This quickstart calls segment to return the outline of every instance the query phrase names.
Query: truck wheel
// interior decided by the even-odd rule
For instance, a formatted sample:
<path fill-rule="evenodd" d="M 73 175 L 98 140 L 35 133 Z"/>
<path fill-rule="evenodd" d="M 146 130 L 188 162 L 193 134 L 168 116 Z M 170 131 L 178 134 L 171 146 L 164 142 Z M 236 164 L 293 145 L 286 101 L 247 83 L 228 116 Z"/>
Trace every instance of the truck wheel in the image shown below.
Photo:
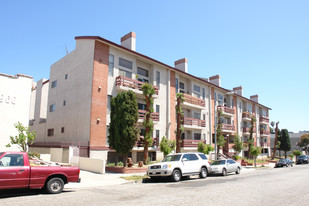
<path fill-rule="evenodd" d="M 175 182 L 179 182 L 182 176 L 180 170 L 176 169 L 175 169 L 172 174 L 172 180 Z"/>
<path fill-rule="evenodd" d="M 62 179 L 57 177 L 51 179 L 47 182 L 46 187 L 46 189 L 48 193 L 53 194 L 57 194 L 62 192 L 64 187 L 64 183 Z"/>

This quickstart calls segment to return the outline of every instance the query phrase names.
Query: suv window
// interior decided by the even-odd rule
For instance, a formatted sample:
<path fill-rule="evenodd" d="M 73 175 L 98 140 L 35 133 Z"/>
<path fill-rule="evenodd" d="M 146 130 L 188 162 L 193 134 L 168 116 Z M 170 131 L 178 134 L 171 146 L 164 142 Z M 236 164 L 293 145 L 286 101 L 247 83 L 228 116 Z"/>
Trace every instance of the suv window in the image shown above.
<path fill-rule="evenodd" d="M 205 154 L 198 154 L 203 160 L 207 160 L 207 158 Z"/>
<path fill-rule="evenodd" d="M 24 166 L 23 155 L 21 154 L 8 154 L 6 155 L 0 159 L 0 166 Z"/>
<path fill-rule="evenodd" d="M 189 160 L 192 161 L 198 160 L 198 157 L 194 154 L 189 154 Z"/>

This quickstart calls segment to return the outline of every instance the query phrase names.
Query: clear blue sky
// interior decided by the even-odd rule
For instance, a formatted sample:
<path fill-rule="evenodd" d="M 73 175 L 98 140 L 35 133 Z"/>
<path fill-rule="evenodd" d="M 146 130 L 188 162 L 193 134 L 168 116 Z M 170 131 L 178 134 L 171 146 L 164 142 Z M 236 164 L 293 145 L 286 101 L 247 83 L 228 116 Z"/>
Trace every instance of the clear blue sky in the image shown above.
<path fill-rule="evenodd" d="M 174 65 L 174 61 L 184 57 L 188 57 L 188 69 L 191 74 L 204 77 L 220 74 L 222 87 L 229 89 L 241 85 L 244 89 L 244 96 L 259 94 L 259 102 L 273 109 L 270 113 L 271 121 L 280 121 L 279 128 L 286 128 L 290 131 L 309 130 L 309 109 L 307 105 L 309 101 L 308 89 L 309 63 L 309 1 L 291 0 L 255 0 L 250 1 L 228 0 L 174 1 L 170 0 L 144 1 L 91 1 L 41 1 L 2 1 L 0 5 L 0 73 L 14 74 L 19 73 L 33 76 L 36 81 L 42 78 L 49 78 L 49 66 L 65 55 L 65 45 L 71 52 L 75 47 L 74 36 L 87 35 L 100 36 L 109 40 L 119 43 L 122 36 L 131 31 L 137 32 L 137 51 L 170 65 Z"/>

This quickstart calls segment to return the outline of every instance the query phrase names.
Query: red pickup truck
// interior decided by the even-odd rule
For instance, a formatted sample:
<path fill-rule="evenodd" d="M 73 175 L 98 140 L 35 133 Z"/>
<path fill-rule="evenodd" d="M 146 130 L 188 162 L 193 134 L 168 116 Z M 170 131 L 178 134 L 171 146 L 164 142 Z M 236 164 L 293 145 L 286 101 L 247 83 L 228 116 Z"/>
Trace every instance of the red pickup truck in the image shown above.
<path fill-rule="evenodd" d="M 68 166 L 30 166 L 28 156 L 26 152 L 0 152 L 0 189 L 28 188 L 33 189 L 38 189 L 45 188 L 48 193 L 56 194 L 62 192 L 64 185 L 69 182 L 80 182 L 79 175 L 80 171 L 78 167 Z"/>

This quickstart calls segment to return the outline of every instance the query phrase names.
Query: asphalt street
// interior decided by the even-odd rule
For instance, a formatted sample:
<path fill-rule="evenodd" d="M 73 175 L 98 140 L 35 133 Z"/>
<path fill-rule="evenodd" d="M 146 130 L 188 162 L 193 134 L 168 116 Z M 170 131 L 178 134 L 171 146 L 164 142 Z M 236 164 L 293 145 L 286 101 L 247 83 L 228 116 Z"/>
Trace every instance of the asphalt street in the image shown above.
<path fill-rule="evenodd" d="M 291 168 L 265 168 L 257 169 L 252 172 L 243 172 L 239 175 L 231 174 L 225 177 L 221 176 L 209 176 L 205 179 L 200 179 L 196 177 L 176 183 L 168 181 L 151 182 L 147 179 L 140 183 L 127 183 L 119 185 L 83 188 L 72 188 L 66 189 L 63 193 L 56 195 L 43 194 L 42 191 L 30 190 L 22 190 L 6 191 L 0 195 L 0 206 L 10 206 L 29 205 L 33 206 L 62 205 L 85 205 L 89 206 L 94 205 L 198 205 L 268 205 L 308 205 L 309 199 L 309 165 L 298 165 Z"/>

